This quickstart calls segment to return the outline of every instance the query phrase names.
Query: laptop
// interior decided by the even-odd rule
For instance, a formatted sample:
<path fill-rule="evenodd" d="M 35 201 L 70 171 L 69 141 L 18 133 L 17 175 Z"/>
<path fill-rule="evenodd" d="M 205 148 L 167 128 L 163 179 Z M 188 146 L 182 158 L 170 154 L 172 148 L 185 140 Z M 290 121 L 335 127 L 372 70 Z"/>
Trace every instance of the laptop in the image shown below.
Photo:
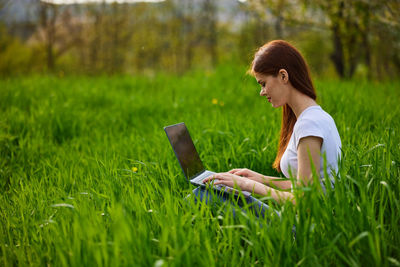
<path fill-rule="evenodd" d="M 199 186 L 204 187 L 206 186 L 202 181 L 206 178 L 216 173 L 205 169 L 191 138 L 188 130 L 184 122 L 180 123 L 164 127 L 165 132 L 174 151 L 182 170 L 184 175 L 189 182 L 193 184 Z M 222 191 L 230 193 L 237 195 L 239 191 L 231 187 L 224 185 L 213 185 L 213 188 L 218 191 Z M 250 192 L 242 191 L 243 195 L 247 197 L 250 196 Z"/>

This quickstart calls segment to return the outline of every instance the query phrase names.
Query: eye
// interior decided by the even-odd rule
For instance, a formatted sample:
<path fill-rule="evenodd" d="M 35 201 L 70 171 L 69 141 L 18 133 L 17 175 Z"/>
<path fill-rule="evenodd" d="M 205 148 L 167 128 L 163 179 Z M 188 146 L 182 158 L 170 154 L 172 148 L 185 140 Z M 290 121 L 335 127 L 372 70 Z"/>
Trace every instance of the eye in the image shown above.
<path fill-rule="evenodd" d="M 257 83 L 260 84 L 261 87 L 264 88 L 266 84 L 265 81 L 258 80 Z"/>

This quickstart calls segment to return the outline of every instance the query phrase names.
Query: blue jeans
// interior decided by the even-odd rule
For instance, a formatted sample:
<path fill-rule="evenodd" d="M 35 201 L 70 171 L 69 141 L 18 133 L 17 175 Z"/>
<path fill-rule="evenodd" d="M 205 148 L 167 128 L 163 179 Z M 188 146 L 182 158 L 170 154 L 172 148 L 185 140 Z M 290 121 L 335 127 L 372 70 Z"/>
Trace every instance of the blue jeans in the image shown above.
<path fill-rule="evenodd" d="M 251 196 L 246 197 L 242 195 L 243 196 L 235 196 L 228 193 L 214 191 L 212 192 L 203 187 L 198 187 L 192 191 L 196 201 L 204 202 L 209 205 L 215 206 L 222 203 L 232 201 L 236 202 L 239 206 L 245 212 L 244 208 L 247 207 L 251 211 L 258 217 L 264 218 L 266 211 L 272 209 L 268 205 L 257 199 Z M 232 205 L 233 216 L 235 216 L 235 210 Z M 280 213 L 274 210 L 278 217 Z M 230 206 L 234 203 L 230 203 L 232 204 L 228 206 Z"/>

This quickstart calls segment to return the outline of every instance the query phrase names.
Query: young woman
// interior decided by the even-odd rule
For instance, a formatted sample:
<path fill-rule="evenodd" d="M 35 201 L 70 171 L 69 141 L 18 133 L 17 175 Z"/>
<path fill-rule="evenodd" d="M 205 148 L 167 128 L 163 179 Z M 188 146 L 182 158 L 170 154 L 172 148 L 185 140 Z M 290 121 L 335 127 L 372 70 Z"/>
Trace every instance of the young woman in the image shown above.
<path fill-rule="evenodd" d="M 327 163 L 327 174 L 338 170 L 338 163 L 341 153 L 341 140 L 334 121 L 331 116 L 322 109 L 316 102 L 316 94 L 306 62 L 298 50 L 286 41 L 276 40 L 266 44 L 257 51 L 251 66 L 251 72 L 261 87 L 260 96 L 266 97 L 274 108 L 282 107 L 282 122 L 277 156 L 272 166 L 282 172 L 286 178 L 296 177 L 298 185 L 306 185 L 313 182 L 312 173 L 312 164 L 318 174 L 323 187 L 324 175 L 324 155 Z M 264 175 L 248 169 L 234 169 L 224 173 L 218 173 L 205 179 L 204 184 L 213 181 L 215 185 L 221 184 L 233 187 L 237 186 L 246 191 L 262 195 L 270 196 L 279 202 L 289 201 L 296 202 L 293 195 L 289 190 L 292 186 L 292 181 Z M 210 197 L 204 189 L 198 188 L 193 191 L 201 199 Z M 250 202 L 258 203 L 261 208 L 264 204 L 251 197 Z"/>

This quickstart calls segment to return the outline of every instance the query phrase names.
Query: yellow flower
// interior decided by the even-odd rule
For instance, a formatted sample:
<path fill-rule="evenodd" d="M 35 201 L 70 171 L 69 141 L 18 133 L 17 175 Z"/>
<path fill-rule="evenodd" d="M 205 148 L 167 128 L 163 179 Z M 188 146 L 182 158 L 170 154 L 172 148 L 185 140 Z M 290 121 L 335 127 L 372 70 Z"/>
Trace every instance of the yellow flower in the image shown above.
<path fill-rule="evenodd" d="M 218 100 L 215 98 L 212 99 L 212 104 L 217 105 L 218 104 Z"/>
<path fill-rule="evenodd" d="M 138 168 L 136 167 L 132 167 L 132 171 L 135 172 L 139 171 L 138 170 Z"/>

